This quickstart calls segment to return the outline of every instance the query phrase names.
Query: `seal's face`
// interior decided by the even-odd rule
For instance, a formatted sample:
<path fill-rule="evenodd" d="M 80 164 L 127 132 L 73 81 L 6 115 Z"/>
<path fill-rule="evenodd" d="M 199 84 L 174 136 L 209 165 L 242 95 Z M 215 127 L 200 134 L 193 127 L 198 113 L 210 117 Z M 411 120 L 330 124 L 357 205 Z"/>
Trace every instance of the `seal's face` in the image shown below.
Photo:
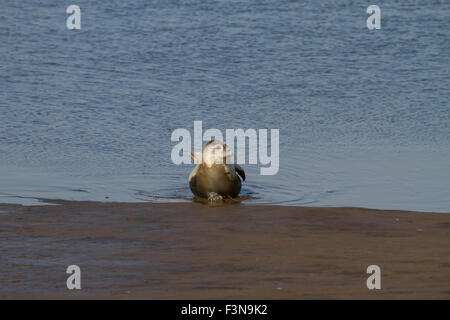
<path fill-rule="evenodd" d="M 228 149 L 225 143 L 219 140 L 214 139 L 207 142 L 204 147 L 202 154 L 203 161 L 206 166 L 210 167 L 214 164 L 226 164 L 231 162 L 232 151 Z"/>

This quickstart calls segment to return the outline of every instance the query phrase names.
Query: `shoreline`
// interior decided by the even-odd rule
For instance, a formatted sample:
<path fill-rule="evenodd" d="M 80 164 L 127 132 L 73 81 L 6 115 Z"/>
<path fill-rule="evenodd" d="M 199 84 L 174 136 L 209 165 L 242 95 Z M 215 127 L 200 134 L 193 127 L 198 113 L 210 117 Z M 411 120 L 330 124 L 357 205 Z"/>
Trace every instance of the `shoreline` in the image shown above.
<path fill-rule="evenodd" d="M 12 198 L 18 198 L 30 201 L 27 203 L 26 201 L 22 202 L 18 201 L 12 202 L 0 202 L 0 206 L 14 206 L 33 207 L 59 205 L 74 203 L 85 204 L 89 203 L 94 204 L 124 204 L 129 205 L 148 204 L 171 205 L 194 204 L 201 204 L 210 207 L 214 207 L 214 205 L 209 205 L 206 199 L 202 199 L 195 197 L 165 197 L 153 196 L 154 200 L 145 200 L 143 199 L 136 201 L 136 199 L 132 201 L 112 200 L 108 197 L 103 200 L 86 200 L 80 199 L 68 200 L 60 198 L 45 198 L 29 196 L 7 195 Z M 267 203 L 253 202 L 251 201 L 260 199 L 246 196 L 240 196 L 232 199 L 224 199 L 224 203 L 216 206 L 241 205 L 251 207 L 255 206 L 264 207 L 308 208 L 327 209 L 351 208 L 356 209 L 376 211 L 399 212 L 429 213 L 436 214 L 450 214 L 450 211 L 435 211 L 427 209 L 420 210 L 414 209 L 390 208 L 353 205 L 313 205 L 314 201 L 300 204 L 286 204 L 281 202 L 273 203 Z M 172 201 L 161 201 L 161 199 L 174 200 Z"/>
<path fill-rule="evenodd" d="M 443 213 L 432 213 L 347 207 L 306 207 L 247 204 L 228 204 L 218 207 L 212 207 L 199 203 L 155 203 L 77 202 L 73 201 L 45 200 L 53 205 L 26 206 L 0 203 L 0 257 L 0 299 L 276 299 L 450 299 L 450 215 Z M 68 290 L 66 268 L 73 264 L 80 265 L 82 290 Z M 376 264 L 381 267 L 381 290 L 368 290 L 366 267 Z"/>

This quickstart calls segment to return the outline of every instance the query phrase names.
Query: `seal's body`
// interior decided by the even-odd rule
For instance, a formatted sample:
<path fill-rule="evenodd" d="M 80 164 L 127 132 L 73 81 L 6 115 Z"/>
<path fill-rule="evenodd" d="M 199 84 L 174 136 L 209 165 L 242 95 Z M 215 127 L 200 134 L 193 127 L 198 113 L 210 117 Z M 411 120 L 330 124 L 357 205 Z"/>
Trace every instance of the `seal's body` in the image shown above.
<path fill-rule="evenodd" d="M 245 172 L 240 166 L 233 164 L 229 164 L 229 160 L 232 155 L 231 151 L 227 149 L 226 144 L 217 140 L 211 140 L 205 144 L 203 151 L 201 155 L 195 154 L 190 154 L 197 166 L 191 173 L 189 177 L 189 185 L 191 190 L 196 197 L 207 198 L 212 201 L 222 200 L 223 197 L 236 197 L 239 193 L 241 189 L 241 177 L 245 182 Z"/>
<path fill-rule="evenodd" d="M 235 168 L 229 168 L 233 165 L 219 164 L 214 164 L 209 168 L 205 165 L 199 164 L 192 172 L 189 178 L 189 185 L 191 190 L 197 197 L 208 198 L 210 193 L 213 192 L 225 197 L 236 197 L 239 193 L 241 189 L 241 180 L 234 169 Z"/>

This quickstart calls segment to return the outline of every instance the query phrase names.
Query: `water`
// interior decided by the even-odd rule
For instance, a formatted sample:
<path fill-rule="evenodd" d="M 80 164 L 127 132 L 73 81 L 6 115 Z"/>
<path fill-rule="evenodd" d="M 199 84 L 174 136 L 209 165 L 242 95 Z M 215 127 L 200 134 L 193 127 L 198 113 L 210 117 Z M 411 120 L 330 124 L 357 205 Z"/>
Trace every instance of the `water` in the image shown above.
<path fill-rule="evenodd" d="M 186 181 L 193 166 L 176 166 L 170 160 L 172 130 L 181 127 L 193 130 L 193 120 L 203 120 L 203 128 L 280 128 L 280 172 L 274 176 L 260 176 L 258 165 L 243 165 L 248 177 L 241 194 L 255 198 L 245 203 L 327 206 L 360 206 L 378 208 L 450 212 L 450 113 L 449 98 L 450 12 L 448 1 L 380 1 L 383 29 L 370 31 L 366 26 L 366 3 L 346 1 L 143 1 L 29 1 L 23 2 L 0 2 L 0 202 L 35 203 L 34 197 L 110 201 L 184 201 L 192 197 Z M 82 30 L 67 30 L 65 9 L 71 4 L 80 5 Z"/>

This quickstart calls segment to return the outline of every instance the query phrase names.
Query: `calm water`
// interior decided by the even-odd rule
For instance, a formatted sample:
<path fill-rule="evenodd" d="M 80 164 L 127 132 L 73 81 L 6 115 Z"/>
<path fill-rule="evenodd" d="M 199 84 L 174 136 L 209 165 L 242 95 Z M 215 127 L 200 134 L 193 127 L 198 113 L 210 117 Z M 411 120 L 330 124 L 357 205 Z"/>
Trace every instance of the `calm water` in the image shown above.
<path fill-rule="evenodd" d="M 203 128 L 280 128 L 280 172 L 274 176 L 260 176 L 258 165 L 243 165 L 249 176 L 241 194 L 257 198 L 246 203 L 327 206 L 353 206 L 450 212 L 450 69 L 450 6 L 448 1 L 380 1 L 383 29 L 370 31 L 366 27 L 366 2 L 336 1 L 102 1 L 0 1 L 0 202 L 36 203 L 30 197 L 112 201 L 180 201 L 192 197 L 186 181 L 193 165 L 175 166 L 169 157 L 174 143 L 169 139 L 173 130 L 182 127 L 193 130 L 193 120 L 203 120 Z M 69 4 L 80 5 L 82 30 L 66 30 L 66 10 Z"/>

